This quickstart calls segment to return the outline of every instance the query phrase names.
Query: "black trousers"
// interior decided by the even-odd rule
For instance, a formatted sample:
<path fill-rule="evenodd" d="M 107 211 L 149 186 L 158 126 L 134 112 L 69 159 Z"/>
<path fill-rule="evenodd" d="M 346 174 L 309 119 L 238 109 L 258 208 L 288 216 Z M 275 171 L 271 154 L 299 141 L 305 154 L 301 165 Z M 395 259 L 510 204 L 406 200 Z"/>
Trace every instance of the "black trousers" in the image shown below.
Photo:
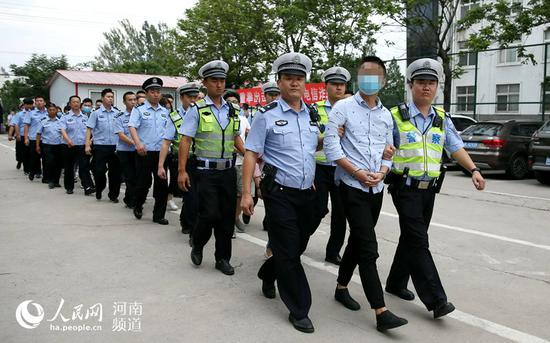
<path fill-rule="evenodd" d="M 178 175 L 178 157 L 176 153 L 169 152 L 166 159 L 167 167 L 168 165 L 169 174 L 168 193 L 173 195 L 175 197 L 182 197 L 182 192 L 179 188 L 177 181 Z"/>
<path fill-rule="evenodd" d="M 269 244 L 274 255 L 264 263 L 258 272 L 258 276 L 265 281 L 272 282 L 276 280 L 281 299 L 295 318 L 302 319 L 308 315 L 311 305 L 311 293 L 306 275 L 300 259 L 307 246 L 312 230 L 314 218 L 314 199 L 315 195 L 312 190 L 294 190 L 282 187 L 277 185 L 271 189 L 261 188 L 269 227 Z"/>
<path fill-rule="evenodd" d="M 123 201 L 127 206 L 132 207 L 135 205 L 135 201 L 136 177 L 136 151 L 117 151 L 116 153 L 120 162 L 121 174 L 126 187 L 124 196 Z"/>
<path fill-rule="evenodd" d="M 189 229 L 192 237 L 196 223 L 199 211 L 198 198 L 196 180 L 196 162 L 192 159 L 188 159 L 186 166 L 186 170 L 190 180 L 191 185 L 186 193 L 182 191 L 183 205 L 182 209 L 180 213 L 180 223 L 181 227 Z"/>
<path fill-rule="evenodd" d="M 159 151 L 147 151 L 147 155 L 143 156 L 136 154 L 136 197 L 135 208 L 142 209 L 153 180 L 154 178 L 153 192 L 153 196 L 155 200 L 153 211 L 153 219 L 156 220 L 164 218 L 166 211 L 168 191 L 168 186 L 167 181 L 160 178 L 157 173 L 158 169 L 159 155 Z"/>
<path fill-rule="evenodd" d="M 64 186 L 66 190 L 74 190 L 74 170 L 75 164 L 78 165 L 78 170 L 82 186 L 86 189 L 94 186 L 90 173 L 89 157 L 85 153 L 85 149 L 84 145 L 78 145 L 70 148 L 66 145 L 64 145 Z"/>
<path fill-rule="evenodd" d="M 116 145 L 93 145 L 93 162 L 94 160 L 93 172 L 96 188 L 96 194 L 101 192 L 107 187 L 107 181 L 106 172 L 108 176 L 108 189 L 109 187 L 108 195 L 109 199 L 117 199 L 120 193 L 121 177 L 120 162 L 115 152 L 116 150 Z"/>
<path fill-rule="evenodd" d="M 373 194 L 348 186 L 341 181 L 340 187 L 341 195 L 347 218 L 350 228 L 350 234 L 340 266 L 337 280 L 340 285 L 347 286 L 353 275 L 355 267 L 359 264 L 359 272 L 363 289 L 371 308 L 377 309 L 385 306 L 382 287 L 379 277 L 376 265 L 376 261 L 379 256 L 377 250 L 378 246 L 375 232 L 375 228 L 381 209 L 383 197 L 383 192 Z"/>
<path fill-rule="evenodd" d="M 391 192 L 393 202 L 398 213 L 401 234 L 390 272 L 386 283 L 387 287 L 395 290 L 406 288 L 410 275 L 419 298 L 430 312 L 436 305 L 448 301 L 429 248 L 428 229 L 432 216 L 435 199 L 435 193 L 432 189 L 424 190 L 418 190 L 407 188 L 398 189 L 392 187 Z"/>
<path fill-rule="evenodd" d="M 225 170 L 205 170 L 197 169 L 195 174 L 196 178 L 195 184 L 197 185 L 196 192 L 198 199 L 198 216 L 195 227 L 192 233 L 192 237 L 194 246 L 200 249 L 206 245 L 212 234 L 213 228 L 215 239 L 215 257 L 216 261 L 224 259 L 230 261 L 232 250 L 231 238 L 233 233 L 235 222 L 236 200 L 236 172 L 235 168 L 230 168 Z"/>
<path fill-rule="evenodd" d="M 41 156 L 36 150 L 36 140 L 29 140 L 29 157 L 30 169 L 29 171 L 30 175 L 34 176 L 35 175 L 42 174 L 42 165 Z"/>
<path fill-rule="evenodd" d="M 43 177 L 47 177 L 48 182 L 51 183 L 58 184 L 60 180 L 61 171 L 63 167 L 63 152 L 64 146 L 61 144 L 54 145 L 46 144 L 41 144 L 41 148 L 42 156 L 44 163 L 44 173 Z"/>
<path fill-rule="evenodd" d="M 334 257 L 338 256 L 344 243 L 346 230 L 346 219 L 344 209 L 342 203 L 339 188 L 335 185 L 334 174 L 337 167 L 331 166 L 316 164 L 315 179 L 315 214 L 313 231 L 317 229 L 325 215 L 329 213 L 328 206 L 329 194 L 331 201 L 331 215 L 330 236 L 326 248 L 326 257 Z"/>
<path fill-rule="evenodd" d="M 29 146 L 28 146 L 24 144 L 23 138 L 21 138 L 21 141 L 16 143 L 16 157 L 17 155 L 17 150 L 19 150 L 20 162 L 21 161 L 23 165 L 23 169 L 25 173 L 30 173 L 31 168 L 30 167 L 30 143 Z M 18 148 L 19 145 L 19 149 Z"/>

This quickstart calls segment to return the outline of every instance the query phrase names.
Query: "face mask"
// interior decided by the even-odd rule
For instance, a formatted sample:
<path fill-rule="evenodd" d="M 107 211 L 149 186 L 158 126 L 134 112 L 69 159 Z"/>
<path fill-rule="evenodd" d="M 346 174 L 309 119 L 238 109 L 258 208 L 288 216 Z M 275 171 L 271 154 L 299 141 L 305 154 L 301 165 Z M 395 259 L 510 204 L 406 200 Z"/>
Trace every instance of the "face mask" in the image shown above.
<path fill-rule="evenodd" d="M 85 106 L 83 106 L 82 111 L 85 114 L 90 114 L 91 112 L 91 107 Z"/>
<path fill-rule="evenodd" d="M 380 77 L 376 75 L 359 75 L 358 78 L 358 86 L 361 92 L 362 92 L 367 95 L 373 95 L 377 93 L 378 93 L 381 88 L 381 86 Z"/>

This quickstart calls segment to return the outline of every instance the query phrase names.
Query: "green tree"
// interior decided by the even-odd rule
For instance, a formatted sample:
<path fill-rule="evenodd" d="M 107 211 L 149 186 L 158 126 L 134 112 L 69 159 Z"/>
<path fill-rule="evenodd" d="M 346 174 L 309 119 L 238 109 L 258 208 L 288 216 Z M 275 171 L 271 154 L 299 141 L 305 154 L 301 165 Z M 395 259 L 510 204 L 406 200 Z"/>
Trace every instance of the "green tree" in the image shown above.
<path fill-rule="evenodd" d="M 11 81 L 7 81 L 0 90 L 0 97 L 6 110 L 11 110 L 16 109 L 20 102 L 20 98 L 27 97 L 31 97 L 39 95 L 49 98 L 49 89 L 47 82 L 57 69 L 68 69 L 69 65 L 65 56 L 55 57 L 49 57 L 42 55 L 33 54 L 31 58 L 23 66 L 9 65 L 12 75 L 24 77 L 22 79 L 18 79 Z"/>
<path fill-rule="evenodd" d="M 105 42 L 99 46 L 99 55 L 92 64 L 94 70 L 118 72 L 172 75 L 181 74 L 182 70 L 181 62 L 177 58 L 175 46 L 175 36 L 173 30 L 163 23 L 153 25 L 145 21 L 140 29 L 135 27 L 126 19 L 119 22 L 119 27 L 114 28 L 104 34 Z"/>
<path fill-rule="evenodd" d="M 387 67 L 386 85 L 382 91 L 381 90 L 380 96 L 382 103 L 388 108 L 394 107 L 399 103 L 404 101 L 405 97 L 405 78 L 401 71 L 399 66 L 396 60 L 393 58 Z"/>

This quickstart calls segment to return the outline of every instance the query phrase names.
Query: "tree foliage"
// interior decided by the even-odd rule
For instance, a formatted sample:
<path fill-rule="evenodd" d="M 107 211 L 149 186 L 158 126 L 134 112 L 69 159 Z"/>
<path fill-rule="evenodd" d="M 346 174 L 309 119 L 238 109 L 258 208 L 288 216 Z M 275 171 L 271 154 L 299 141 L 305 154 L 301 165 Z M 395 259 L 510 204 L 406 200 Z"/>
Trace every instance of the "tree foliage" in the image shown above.
<path fill-rule="evenodd" d="M 380 94 L 380 98 L 382 103 L 388 108 L 394 107 L 401 102 L 405 101 L 405 78 L 401 71 L 397 62 L 394 58 L 387 66 L 386 85 Z"/>

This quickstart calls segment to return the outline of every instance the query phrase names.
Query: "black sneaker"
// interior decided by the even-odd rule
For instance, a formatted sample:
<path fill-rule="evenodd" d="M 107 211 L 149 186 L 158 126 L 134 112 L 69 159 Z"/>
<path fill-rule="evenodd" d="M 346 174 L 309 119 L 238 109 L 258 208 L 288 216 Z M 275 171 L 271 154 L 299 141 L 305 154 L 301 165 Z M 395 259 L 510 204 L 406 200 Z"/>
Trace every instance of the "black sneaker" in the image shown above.
<path fill-rule="evenodd" d="M 376 316 L 377 326 L 377 331 L 384 331 L 396 328 L 407 324 L 409 322 L 405 319 L 397 316 L 388 310 L 387 310 Z"/>
<path fill-rule="evenodd" d="M 360 310 L 360 304 L 351 297 L 347 288 L 343 288 L 343 289 L 336 288 L 334 297 L 336 301 L 340 302 L 345 307 L 353 311 L 357 311 Z"/>

